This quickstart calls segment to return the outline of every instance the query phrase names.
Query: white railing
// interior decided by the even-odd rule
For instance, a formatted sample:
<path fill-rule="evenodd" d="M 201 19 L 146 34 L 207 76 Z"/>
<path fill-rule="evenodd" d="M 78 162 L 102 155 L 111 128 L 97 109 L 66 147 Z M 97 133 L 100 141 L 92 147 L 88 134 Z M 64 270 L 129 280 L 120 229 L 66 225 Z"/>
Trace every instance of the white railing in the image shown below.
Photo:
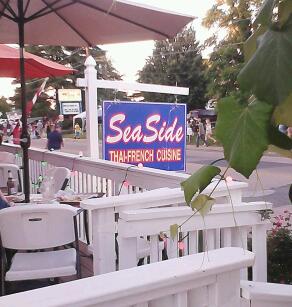
<path fill-rule="evenodd" d="M 241 307 L 292 307 L 292 285 L 277 284 L 271 283 L 254 282 L 248 281 L 241 281 L 241 297 L 242 295 Z"/>
<path fill-rule="evenodd" d="M 162 260 L 162 251 L 160 247 L 159 237 L 163 237 L 168 258 L 175 258 L 184 255 L 194 254 L 203 251 L 207 252 L 213 249 L 224 247 L 241 247 L 246 250 L 248 246 L 248 240 L 250 240 L 250 247 L 256 256 L 252 277 L 254 281 L 267 281 L 267 262 L 266 235 L 267 227 L 270 223 L 263 220 L 259 211 L 271 208 L 270 204 L 262 203 L 241 203 L 233 206 L 221 204 L 213 206 L 212 211 L 204 218 L 198 213 L 194 215 L 192 209 L 188 207 L 181 207 L 127 210 L 120 213 L 120 218 L 118 222 L 119 264 L 119 270 L 137 266 L 137 253 L 141 237 L 148 238 L 150 251 L 148 259 L 143 260 L 153 263 Z M 175 237 L 171 238 L 169 226 L 173 224 L 183 225 L 179 228 L 179 232 Z M 247 270 L 241 272 L 241 279 L 247 279 Z"/>
<path fill-rule="evenodd" d="M 95 275 L 111 272 L 116 270 L 116 246 L 115 239 L 116 233 L 119 234 L 119 227 L 116 222 L 116 216 L 126 210 L 158 207 L 165 206 L 186 206 L 183 193 L 180 188 L 173 189 L 164 188 L 137 194 L 123 195 L 97 199 L 86 200 L 81 203 L 81 207 L 92 212 L 92 236 L 93 266 Z M 225 202 L 231 199 L 233 204 L 237 204 L 242 202 L 241 198 L 242 190 L 247 187 L 247 183 L 237 182 L 228 183 L 228 190 L 225 182 L 221 182 L 217 187 L 213 195 L 216 200 L 220 201 L 224 200 Z M 210 193 L 217 182 L 213 182 L 205 189 L 204 193 Z M 160 228 L 160 230 L 168 229 L 170 223 L 167 228 Z"/>
<path fill-rule="evenodd" d="M 150 265 L 92 277 L 76 281 L 7 296 L 0 299 L 0 306 L 18 306 L 27 307 L 68 306 L 125 307 L 191 307 L 195 306 L 240 307 L 240 270 L 252 265 L 254 258 L 253 254 L 238 248 L 226 248 L 209 252 L 209 261 L 205 258 L 204 254 L 197 254 Z"/>
<path fill-rule="evenodd" d="M 146 190 L 150 190 L 163 187 L 179 187 L 180 183 L 190 175 L 185 174 L 160 170 L 149 168 L 139 168 L 135 166 L 120 163 L 116 163 L 104 160 L 89 158 L 62 152 L 53 152 L 46 150 L 34 148 L 29 148 L 30 172 L 31 183 L 33 183 L 37 182 L 39 175 L 44 175 L 47 168 L 54 166 L 63 166 L 68 168 L 72 171 L 71 182 L 71 187 L 78 193 L 92 193 L 103 192 L 108 196 L 116 195 L 121 193 L 137 193 Z M 14 154 L 21 153 L 21 147 L 11 144 L 1 144 L 0 151 L 6 151 Z M 36 194 L 36 187 L 31 184 L 31 192 Z M 22 163 L 21 157 L 17 156 L 17 161 L 20 167 Z M 121 187 L 126 178 L 127 186 Z"/>

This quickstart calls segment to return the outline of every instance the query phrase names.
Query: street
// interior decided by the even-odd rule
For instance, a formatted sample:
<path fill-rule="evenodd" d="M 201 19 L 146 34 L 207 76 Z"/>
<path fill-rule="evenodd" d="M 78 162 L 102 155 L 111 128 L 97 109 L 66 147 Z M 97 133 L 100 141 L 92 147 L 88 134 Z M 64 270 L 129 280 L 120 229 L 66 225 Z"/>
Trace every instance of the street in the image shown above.
<path fill-rule="evenodd" d="M 282 211 L 283 209 L 291 206 L 288 196 L 289 187 L 292 182 L 292 163 L 290 159 L 282 157 L 272 153 L 265 154 L 260 163 L 257 170 L 258 176 L 255 171 L 248 180 L 233 170 L 230 170 L 227 174 L 235 180 L 245 181 L 249 183 L 249 187 L 244 196 L 244 201 L 250 202 L 253 201 L 263 201 L 272 202 L 277 211 Z M 223 158 L 223 148 L 214 146 L 197 148 L 193 145 L 187 145 L 187 151 L 186 156 L 187 162 L 186 169 L 187 173 L 192 173 L 204 165 L 209 164 L 218 159 Z M 76 140 L 74 139 L 64 138 L 64 148 L 60 151 L 77 154 L 81 152 L 86 156 L 86 139 L 80 139 Z M 32 147 L 45 148 L 46 144 L 46 139 L 32 139 Z M 225 169 L 226 165 L 227 165 L 225 161 L 220 161 L 214 165 Z M 100 147 L 100 153 L 102 152 Z"/>

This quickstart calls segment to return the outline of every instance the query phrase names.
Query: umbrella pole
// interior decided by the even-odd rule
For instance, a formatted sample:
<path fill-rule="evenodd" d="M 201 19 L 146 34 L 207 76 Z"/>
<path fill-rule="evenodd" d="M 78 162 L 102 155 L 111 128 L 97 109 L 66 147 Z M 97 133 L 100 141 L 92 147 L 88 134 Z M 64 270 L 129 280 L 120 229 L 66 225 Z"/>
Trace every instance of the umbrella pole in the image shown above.
<path fill-rule="evenodd" d="M 24 21 L 23 0 L 18 0 L 19 21 L 18 22 L 19 36 L 20 68 L 20 72 L 21 94 L 21 99 L 22 119 L 22 123 L 21 146 L 23 150 L 23 185 L 24 189 L 25 201 L 27 204 L 30 200 L 30 187 L 29 166 L 28 149 L 30 145 L 30 137 L 28 133 L 27 126 L 26 98 L 25 70 L 24 55 Z"/>

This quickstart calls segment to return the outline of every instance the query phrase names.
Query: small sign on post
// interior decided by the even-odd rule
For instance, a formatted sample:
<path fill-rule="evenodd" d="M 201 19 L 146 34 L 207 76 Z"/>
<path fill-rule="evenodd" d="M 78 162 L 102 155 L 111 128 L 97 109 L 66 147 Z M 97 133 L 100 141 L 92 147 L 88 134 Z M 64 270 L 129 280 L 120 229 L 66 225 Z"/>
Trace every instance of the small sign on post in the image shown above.
<path fill-rule="evenodd" d="M 185 170 L 186 125 L 186 104 L 162 103 L 140 103 L 126 102 L 104 101 L 103 108 L 103 158 L 111 161 L 145 166 L 160 169 L 173 171 L 180 170 Z"/>
<path fill-rule="evenodd" d="M 60 89 L 58 90 L 58 94 L 60 105 L 60 113 L 63 115 L 74 115 L 78 114 L 82 112 L 81 101 L 82 101 L 81 94 L 81 90 L 79 89 Z"/>

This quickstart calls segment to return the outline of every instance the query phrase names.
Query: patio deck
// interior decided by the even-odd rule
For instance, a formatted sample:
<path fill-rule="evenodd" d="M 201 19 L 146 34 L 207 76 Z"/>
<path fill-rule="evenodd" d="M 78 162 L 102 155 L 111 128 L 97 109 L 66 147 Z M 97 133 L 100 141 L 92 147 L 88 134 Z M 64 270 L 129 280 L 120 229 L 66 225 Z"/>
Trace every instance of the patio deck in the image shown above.
<path fill-rule="evenodd" d="M 32 181 L 49 168 L 55 166 L 65 166 L 72 170 L 71 188 L 80 193 L 105 193 L 105 197 L 83 201 L 81 207 L 89 211 L 89 225 L 92 256 L 87 253 L 85 245 L 81 248 L 82 279 L 74 283 L 66 282 L 73 279 L 61 278 L 61 284 L 51 287 L 45 287 L 50 284 L 37 281 L 22 283 L 10 289 L 11 293 L 43 287 L 44 288 L 31 292 L 25 292 L 0 298 L 0 306 L 13 306 L 14 301 L 23 302 L 22 306 L 31 306 L 31 297 L 35 297 L 34 306 L 48 306 L 46 298 L 55 297 L 49 306 L 89 306 L 92 302 L 91 298 L 95 296 L 97 306 L 108 306 L 112 307 L 123 306 L 147 307 L 152 306 L 152 299 L 172 294 L 175 299 L 172 305 L 162 304 L 153 306 L 189 307 L 186 294 L 189 288 L 181 288 L 182 292 L 177 292 L 177 286 L 169 288 L 165 279 L 158 287 L 154 279 L 160 274 L 153 274 L 164 268 L 167 273 L 173 263 L 181 263 L 188 259 L 196 259 L 198 253 L 214 249 L 220 253 L 222 249 L 232 246 L 247 249 L 247 240 L 251 240 L 252 251 L 255 255 L 252 280 L 266 282 L 266 234 L 268 223 L 262 219 L 262 212 L 272 207 L 268 203 L 242 203 L 242 189 L 248 187 L 246 183 L 235 182 L 219 184 L 213 195 L 217 203 L 203 221 L 198 214 L 183 225 L 181 232 L 184 249 L 182 253 L 184 257 L 172 262 L 173 259 L 161 262 L 161 254 L 158 247 L 158 235 L 162 232 L 166 233 L 167 253 L 170 258 L 178 258 L 179 236 L 170 239 L 169 225 L 180 224 L 193 213 L 185 204 L 183 193 L 179 187 L 181 181 L 187 178 L 188 174 L 175 173 L 145 168 L 139 168 L 127 165 L 61 153 L 53 153 L 33 148 L 29 150 Z M 147 265 L 137 269 L 137 241 L 141 236 L 149 238 L 149 256 L 151 265 Z M 150 274 L 152 280 L 147 280 L 147 285 L 156 289 L 155 296 L 150 290 L 148 298 L 143 296 L 144 287 L 142 279 L 141 284 L 141 294 L 135 287 L 131 288 L 134 273 L 143 276 Z M 275 301 L 268 307 L 284 307 L 291 306 L 292 296 L 286 295 L 281 287 L 276 289 Z M 247 289 L 245 302 L 228 305 L 224 303 L 218 306 L 244 307 L 249 306 L 265 307 L 269 305 L 250 303 L 256 294 L 249 294 Z M 112 302 L 112 298 L 123 293 L 126 286 L 135 298 L 125 298 L 129 303 Z M 247 269 L 243 264 L 236 278 L 238 287 L 235 294 L 239 296 L 239 280 L 247 280 Z M 115 260 L 115 236 L 118 232 L 119 246 L 119 266 Z M 14 145 L 3 145 L 0 149 L 15 153 L 20 149 Z M 211 284 L 209 293 L 213 303 L 215 285 Z M 209 246 L 199 246 L 202 234 Z M 110 291 L 103 305 L 102 291 Z M 209 265 L 220 266 L 221 259 L 216 260 Z M 79 240 L 84 241 L 81 218 L 80 225 L 81 235 Z M 264 296 L 269 294 L 270 285 L 265 283 L 266 286 Z M 216 182 L 213 182 L 204 192 L 209 193 Z M 185 273 L 189 276 L 193 266 L 188 266 Z M 86 292 L 75 291 L 79 284 Z M 224 278 L 222 288 L 231 283 Z M 128 182 L 128 186 L 122 186 L 126 177 Z M 120 282 L 112 283 L 116 276 Z M 76 299 L 80 304 L 70 304 Z M 259 291 L 255 282 L 254 292 Z M 199 283 L 203 280 L 195 276 Z M 103 285 L 99 289 L 93 285 Z M 63 301 L 58 305 L 57 300 Z M 171 275 L 166 277 L 172 279 Z M 282 303 L 283 299 L 287 304 Z"/>

